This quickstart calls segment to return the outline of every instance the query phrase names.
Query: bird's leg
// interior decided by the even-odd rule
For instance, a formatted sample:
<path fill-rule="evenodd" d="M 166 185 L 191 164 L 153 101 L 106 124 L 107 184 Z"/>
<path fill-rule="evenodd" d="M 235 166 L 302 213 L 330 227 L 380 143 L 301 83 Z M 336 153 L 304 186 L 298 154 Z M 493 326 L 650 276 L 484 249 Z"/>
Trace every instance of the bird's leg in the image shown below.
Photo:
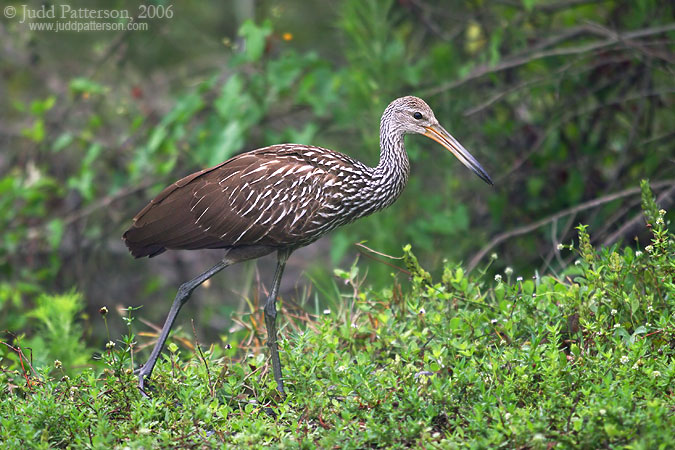
<path fill-rule="evenodd" d="M 268 336 L 267 344 L 270 350 L 274 377 L 277 383 L 278 390 L 282 396 L 285 396 L 283 385 L 280 360 L 277 343 L 276 318 L 277 313 L 276 308 L 276 300 L 278 293 L 280 283 L 286 262 L 291 252 L 290 250 L 278 250 L 278 261 L 275 275 L 271 291 L 264 307 L 264 313 Z"/>
<path fill-rule="evenodd" d="M 182 284 L 179 289 L 172 305 L 160 334 L 148 360 L 140 369 L 138 373 L 138 385 L 141 392 L 144 396 L 147 396 L 144 389 L 145 378 L 150 376 L 166 341 L 177 316 L 181 308 L 187 301 L 194 290 L 208 279 L 231 264 L 227 259 L 223 259 L 211 268 L 193 279 Z"/>

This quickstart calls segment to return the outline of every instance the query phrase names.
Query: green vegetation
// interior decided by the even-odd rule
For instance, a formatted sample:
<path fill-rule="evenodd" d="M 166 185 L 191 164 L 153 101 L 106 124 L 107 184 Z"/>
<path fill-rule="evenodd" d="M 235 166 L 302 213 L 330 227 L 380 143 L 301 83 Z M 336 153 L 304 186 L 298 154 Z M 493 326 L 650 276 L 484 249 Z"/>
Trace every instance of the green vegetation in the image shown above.
<path fill-rule="evenodd" d="M 262 345 L 245 347 L 246 337 L 227 346 L 219 345 L 187 354 L 173 342 L 155 371 L 149 400 L 140 396 L 133 373 L 133 310 L 128 315 L 129 336 L 108 344 L 98 368 L 69 368 L 60 361 L 34 369 L 16 359 L 13 368 L 0 375 L 5 386 L 0 402 L 0 440 L 5 448 L 104 448 L 211 447 L 222 445 L 242 447 L 367 448 L 371 447 L 484 448 L 670 448 L 675 440 L 675 236 L 668 230 L 645 181 L 643 185 L 643 206 L 654 237 L 645 249 L 594 249 L 585 226 L 578 226 L 578 244 L 564 246 L 579 259 L 562 275 L 523 279 L 510 269 L 490 280 L 486 275 L 467 275 L 460 266 L 447 264 L 440 280 L 433 280 L 406 246 L 403 257 L 411 280 L 380 291 L 362 287 L 357 267 L 338 273 L 354 291 L 332 310 L 305 321 L 297 332 L 286 326 L 281 346 L 288 396 L 285 400 L 278 397 Z M 57 338 L 76 350 L 79 330 L 68 326 L 54 331 L 38 312 L 33 317 L 46 325 L 44 339 Z M 260 309 L 246 319 L 254 337 L 259 335 Z"/>

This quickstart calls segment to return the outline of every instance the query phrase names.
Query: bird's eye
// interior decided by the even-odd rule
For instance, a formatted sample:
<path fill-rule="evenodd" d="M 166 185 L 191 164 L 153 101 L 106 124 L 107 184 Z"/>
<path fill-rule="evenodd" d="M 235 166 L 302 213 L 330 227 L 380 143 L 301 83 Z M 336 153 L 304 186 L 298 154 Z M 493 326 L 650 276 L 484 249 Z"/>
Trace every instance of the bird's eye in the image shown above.
<path fill-rule="evenodd" d="M 413 115 L 413 117 L 417 120 L 421 120 L 423 117 L 421 113 L 419 112 L 415 112 Z"/>

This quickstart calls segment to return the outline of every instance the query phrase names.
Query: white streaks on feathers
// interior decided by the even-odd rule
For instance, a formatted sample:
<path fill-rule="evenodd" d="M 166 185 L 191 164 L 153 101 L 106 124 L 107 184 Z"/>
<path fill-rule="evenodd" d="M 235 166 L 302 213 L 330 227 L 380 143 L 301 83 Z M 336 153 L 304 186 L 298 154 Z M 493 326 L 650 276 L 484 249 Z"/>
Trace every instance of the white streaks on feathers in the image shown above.
<path fill-rule="evenodd" d="M 196 220 L 195 223 L 196 225 L 199 221 L 204 215 L 208 210 L 210 207 L 211 206 L 207 207 L 204 210 Z"/>
<path fill-rule="evenodd" d="M 201 198 L 191 207 L 190 211 L 192 212 L 195 208 L 205 197 L 206 196 L 201 196 Z"/>
<path fill-rule="evenodd" d="M 236 171 L 234 171 L 219 181 L 219 185 L 222 185 L 227 180 L 241 172 L 238 170 Z M 223 191 L 224 193 L 224 190 Z"/>

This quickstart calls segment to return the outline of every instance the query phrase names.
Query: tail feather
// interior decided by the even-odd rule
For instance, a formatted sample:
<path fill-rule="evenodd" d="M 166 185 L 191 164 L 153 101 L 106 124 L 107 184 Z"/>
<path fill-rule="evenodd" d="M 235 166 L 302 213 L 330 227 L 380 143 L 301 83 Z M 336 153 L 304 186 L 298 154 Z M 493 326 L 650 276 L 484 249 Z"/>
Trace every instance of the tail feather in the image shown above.
<path fill-rule="evenodd" d="M 214 235 L 209 234 L 200 226 L 196 222 L 194 215 L 190 213 L 190 200 L 192 196 L 182 195 L 186 192 L 174 191 L 173 195 L 165 196 L 161 202 L 152 202 L 143 209 L 134 219 L 134 223 L 123 235 L 123 240 L 133 256 L 139 258 L 147 256 L 152 257 L 160 254 L 169 249 L 226 248 L 227 244 Z"/>
<path fill-rule="evenodd" d="M 194 224 L 194 220 L 189 212 L 190 192 L 175 190 L 175 185 L 171 185 L 167 190 L 174 188 L 170 193 L 163 192 L 138 213 L 134 219 L 133 224 L 123 235 L 123 239 L 131 254 L 137 258 L 147 256 L 152 257 L 160 254 L 170 248 L 179 248 L 183 245 L 196 240 L 201 240 L 204 234 L 203 230 Z"/>
<path fill-rule="evenodd" d="M 134 258 L 141 258 L 146 256 L 153 257 L 163 253 L 167 249 L 161 244 L 153 243 L 145 245 L 135 242 L 134 237 L 134 232 L 138 229 L 131 228 L 124 233 L 122 237 L 125 244 Z"/>

